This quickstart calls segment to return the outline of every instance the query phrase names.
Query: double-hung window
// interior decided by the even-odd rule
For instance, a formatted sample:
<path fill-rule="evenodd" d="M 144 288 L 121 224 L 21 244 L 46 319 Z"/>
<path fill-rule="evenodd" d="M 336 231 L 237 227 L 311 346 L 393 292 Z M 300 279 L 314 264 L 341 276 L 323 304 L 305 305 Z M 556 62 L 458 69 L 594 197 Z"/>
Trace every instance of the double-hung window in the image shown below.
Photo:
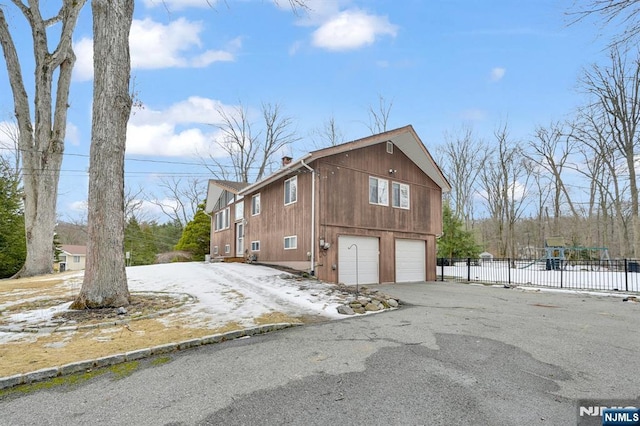
<path fill-rule="evenodd" d="M 225 208 L 215 214 L 215 230 L 217 231 L 229 228 L 230 224 L 230 210 L 229 208 Z"/>
<path fill-rule="evenodd" d="M 392 206 L 396 208 L 406 209 L 410 209 L 410 190 L 409 185 L 395 182 L 392 182 Z"/>
<path fill-rule="evenodd" d="M 235 221 L 238 221 L 244 218 L 244 201 L 241 201 L 236 203 L 235 212 Z"/>
<path fill-rule="evenodd" d="M 252 196 L 251 205 L 251 213 L 253 216 L 258 215 L 260 214 L 260 210 L 261 206 L 260 203 L 261 199 L 260 198 L 260 194 L 257 194 Z"/>
<path fill-rule="evenodd" d="M 251 244 L 251 250 L 255 252 L 256 251 L 260 251 L 260 241 L 252 241 Z"/>
<path fill-rule="evenodd" d="M 369 177 L 369 200 L 370 204 L 381 205 L 389 206 L 388 197 L 388 180 L 378 178 L 374 177 Z"/>
<path fill-rule="evenodd" d="M 284 204 L 287 205 L 295 203 L 297 200 L 297 175 L 284 181 Z"/>

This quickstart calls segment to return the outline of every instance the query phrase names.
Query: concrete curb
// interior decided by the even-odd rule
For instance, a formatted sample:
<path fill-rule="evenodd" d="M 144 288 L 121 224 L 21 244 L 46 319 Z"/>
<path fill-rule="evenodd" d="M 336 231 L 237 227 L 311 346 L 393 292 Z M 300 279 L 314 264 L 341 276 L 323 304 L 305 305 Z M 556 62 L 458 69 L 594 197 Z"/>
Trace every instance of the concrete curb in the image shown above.
<path fill-rule="evenodd" d="M 228 340 L 271 332 L 302 325 L 295 323 L 277 323 L 275 324 L 263 325 L 236 331 L 211 335 L 200 338 L 166 344 L 103 357 L 95 359 L 76 362 L 55 367 L 46 368 L 31 372 L 5 377 L 0 377 L 0 390 L 6 389 L 20 385 L 29 384 L 67 375 L 83 372 L 94 368 L 98 368 L 141 359 L 156 355 L 170 353 L 204 345 L 219 343 Z"/>

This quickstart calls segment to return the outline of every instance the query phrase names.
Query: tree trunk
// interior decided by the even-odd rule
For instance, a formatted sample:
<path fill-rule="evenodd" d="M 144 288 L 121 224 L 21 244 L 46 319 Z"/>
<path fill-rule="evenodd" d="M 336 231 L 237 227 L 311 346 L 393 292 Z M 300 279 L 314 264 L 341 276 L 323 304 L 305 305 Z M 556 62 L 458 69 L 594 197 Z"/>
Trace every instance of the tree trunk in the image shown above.
<path fill-rule="evenodd" d="M 132 102 L 129 92 L 130 62 L 128 38 L 133 16 L 133 0 L 92 0 L 94 40 L 94 95 L 92 124 L 92 138 L 90 158 L 88 210 L 88 240 L 86 267 L 81 292 L 72 306 L 73 309 L 125 306 L 129 304 L 129 294 L 125 267 L 124 246 L 124 160 L 127 124 L 130 114 Z"/>
<path fill-rule="evenodd" d="M 28 6 L 20 2 L 14 2 L 25 17 L 32 30 L 35 65 L 35 97 L 33 122 L 18 56 L 2 7 L 0 7 L 0 38 L 14 101 L 14 109 L 19 131 L 18 144 L 23 160 L 23 173 L 25 225 L 27 252 L 25 264 L 15 277 L 51 273 L 53 269 L 53 238 L 56 219 L 56 207 L 59 177 L 65 138 L 70 81 L 75 58 L 72 48 L 72 35 L 80 11 L 87 0 L 65 0 L 56 16 L 44 20 L 40 12 L 38 2 L 29 2 Z M 49 42 L 47 38 L 47 27 L 61 22 L 60 41 L 53 52 L 49 52 Z M 55 108 L 52 94 L 56 75 Z"/>

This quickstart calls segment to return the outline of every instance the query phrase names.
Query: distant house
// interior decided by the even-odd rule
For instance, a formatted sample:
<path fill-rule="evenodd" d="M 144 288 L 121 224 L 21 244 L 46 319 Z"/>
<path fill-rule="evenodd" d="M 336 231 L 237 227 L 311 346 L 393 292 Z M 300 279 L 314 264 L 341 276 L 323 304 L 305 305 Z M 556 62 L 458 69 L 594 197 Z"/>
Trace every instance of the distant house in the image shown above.
<path fill-rule="evenodd" d="M 412 127 L 408 126 L 343 144 L 311 152 L 295 161 L 288 157 L 283 158 L 282 168 L 271 175 L 251 185 L 210 179 L 205 211 L 211 215 L 211 257 L 254 259 L 261 263 L 281 265 L 308 272 L 325 281 L 355 284 L 436 280 L 436 236 L 442 233 L 442 193 L 451 190 L 448 182 Z"/>
<path fill-rule="evenodd" d="M 59 256 L 58 269 L 59 272 L 80 270 L 85 270 L 86 256 L 86 246 L 74 245 L 60 245 L 62 252 Z"/>

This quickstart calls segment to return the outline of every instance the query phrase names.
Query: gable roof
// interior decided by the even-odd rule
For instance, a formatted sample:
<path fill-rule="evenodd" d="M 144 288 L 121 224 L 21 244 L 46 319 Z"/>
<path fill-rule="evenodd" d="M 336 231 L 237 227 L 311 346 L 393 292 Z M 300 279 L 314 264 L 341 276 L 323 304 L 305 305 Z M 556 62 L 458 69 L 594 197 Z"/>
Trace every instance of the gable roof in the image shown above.
<path fill-rule="evenodd" d="M 283 167 L 269 176 L 253 184 L 246 186 L 237 193 L 241 195 L 255 191 L 279 179 L 292 171 L 305 167 L 307 163 L 322 158 L 337 154 L 354 150 L 385 142 L 390 141 L 411 160 L 445 192 L 451 191 L 451 186 L 411 125 L 403 127 L 367 137 L 342 144 L 314 151 Z"/>
<path fill-rule="evenodd" d="M 242 189 L 248 186 L 247 183 L 224 180 L 220 180 L 210 179 L 208 185 L 205 212 L 211 212 L 216 204 L 223 191 L 225 190 L 234 194 L 238 194 Z"/>
<path fill-rule="evenodd" d="M 87 250 L 86 246 L 80 245 L 70 245 L 62 244 L 60 247 L 66 254 L 79 256 L 86 255 L 87 251 Z"/>

